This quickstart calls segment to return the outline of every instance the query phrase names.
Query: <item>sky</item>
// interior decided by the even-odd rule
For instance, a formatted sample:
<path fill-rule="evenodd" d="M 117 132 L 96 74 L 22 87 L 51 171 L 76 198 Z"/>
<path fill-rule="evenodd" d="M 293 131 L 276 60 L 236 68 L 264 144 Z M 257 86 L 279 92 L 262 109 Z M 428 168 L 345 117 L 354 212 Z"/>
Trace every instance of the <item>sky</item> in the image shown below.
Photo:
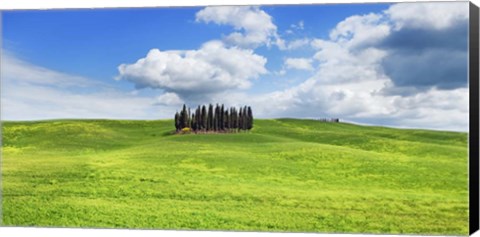
<path fill-rule="evenodd" d="M 2 11 L 1 90 L 2 120 L 31 120 L 65 118 L 153 119 L 171 118 L 184 103 L 192 107 L 209 103 L 231 106 L 250 105 L 256 118 L 335 118 L 356 123 L 398 127 L 461 131 L 468 131 L 468 2 L 428 2 L 424 3 L 370 4 L 343 4 L 189 7 L 139 8 L 132 9 L 34 10 Z"/>

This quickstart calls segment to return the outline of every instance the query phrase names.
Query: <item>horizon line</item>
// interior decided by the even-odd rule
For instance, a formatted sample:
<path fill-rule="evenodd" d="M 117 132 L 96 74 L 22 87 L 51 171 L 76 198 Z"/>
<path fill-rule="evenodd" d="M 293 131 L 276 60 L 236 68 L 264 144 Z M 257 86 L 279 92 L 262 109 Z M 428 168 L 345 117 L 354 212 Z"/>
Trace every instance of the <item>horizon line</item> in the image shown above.
<path fill-rule="evenodd" d="M 339 118 L 339 122 L 321 121 L 321 119 L 331 119 L 333 118 L 320 117 L 316 118 L 308 117 L 304 118 L 288 117 L 277 117 L 275 118 L 254 118 L 254 120 L 278 120 L 282 119 L 305 120 L 309 120 L 328 123 L 338 123 L 349 124 L 358 126 L 373 127 L 377 127 L 397 129 L 408 130 L 425 130 L 429 131 L 450 132 L 469 133 L 469 130 L 451 130 L 439 128 L 426 128 L 409 126 L 376 124 L 358 122 Z M 42 122 L 65 121 L 76 121 L 80 120 L 91 121 L 97 120 L 104 121 L 149 121 L 174 120 L 174 118 L 145 119 L 125 118 L 126 119 L 104 118 L 49 118 L 47 119 L 15 120 L 0 119 L 0 127 L 3 122 Z"/>

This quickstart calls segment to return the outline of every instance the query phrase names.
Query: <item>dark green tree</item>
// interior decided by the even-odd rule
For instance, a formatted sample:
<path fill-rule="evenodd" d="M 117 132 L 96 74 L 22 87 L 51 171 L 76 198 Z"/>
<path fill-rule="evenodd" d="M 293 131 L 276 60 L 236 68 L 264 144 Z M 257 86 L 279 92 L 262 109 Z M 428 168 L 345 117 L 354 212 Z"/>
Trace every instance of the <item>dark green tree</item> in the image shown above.
<path fill-rule="evenodd" d="M 250 106 L 248 106 L 247 111 L 248 122 L 247 129 L 249 130 L 253 128 L 253 114 Z"/>
<path fill-rule="evenodd" d="M 175 116 L 174 120 L 176 131 L 178 132 L 180 129 L 179 116 L 180 118 L 178 111 L 175 113 Z"/>
<path fill-rule="evenodd" d="M 224 130 L 229 131 L 230 127 L 229 126 L 229 117 L 228 110 L 225 110 L 223 115 L 224 119 L 223 124 Z"/>
<path fill-rule="evenodd" d="M 219 127 L 221 117 L 220 116 L 220 108 L 218 104 L 216 104 L 215 111 L 215 129 L 216 127 L 215 131 L 219 131 L 220 129 L 220 125 Z"/>
<path fill-rule="evenodd" d="M 243 116 L 244 118 L 243 114 L 243 110 L 242 107 L 240 107 L 239 116 L 238 129 L 241 130 L 243 129 Z"/>
<path fill-rule="evenodd" d="M 206 107 L 207 106 L 203 105 L 201 111 L 202 111 L 201 114 L 201 124 L 202 130 L 204 130 L 205 131 L 207 127 L 207 118 L 208 118 Z"/>
<path fill-rule="evenodd" d="M 195 113 L 196 116 L 195 117 L 196 129 L 194 130 L 201 130 L 201 117 L 202 117 L 201 113 L 201 109 L 200 105 L 199 105 L 196 110 Z"/>
<path fill-rule="evenodd" d="M 239 127 L 239 116 L 238 112 L 236 108 L 233 108 L 233 129 L 236 131 Z"/>
<path fill-rule="evenodd" d="M 213 105 L 211 104 L 209 104 L 207 120 L 207 125 L 208 123 L 207 130 L 209 131 L 213 130 L 214 124 L 214 118 Z"/>
<path fill-rule="evenodd" d="M 182 109 L 180 113 L 180 119 L 179 126 L 180 124 L 180 129 L 182 129 L 188 126 L 188 113 L 186 107 L 186 105 L 184 104 Z"/>
<path fill-rule="evenodd" d="M 191 119 L 191 124 L 190 128 L 194 131 L 196 132 L 197 130 L 197 123 L 195 113 L 193 113 Z"/>
<path fill-rule="evenodd" d="M 188 128 L 189 126 L 191 129 L 191 112 L 190 108 L 188 108 L 187 117 L 187 122 L 186 123 Z"/>
<path fill-rule="evenodd" d="M 249 120 L 248 117 L 247 110 L 247 106 L 244 106 L 243 109 L 243 124 L 242 128 L 243 130 L 247 130 Z"/>

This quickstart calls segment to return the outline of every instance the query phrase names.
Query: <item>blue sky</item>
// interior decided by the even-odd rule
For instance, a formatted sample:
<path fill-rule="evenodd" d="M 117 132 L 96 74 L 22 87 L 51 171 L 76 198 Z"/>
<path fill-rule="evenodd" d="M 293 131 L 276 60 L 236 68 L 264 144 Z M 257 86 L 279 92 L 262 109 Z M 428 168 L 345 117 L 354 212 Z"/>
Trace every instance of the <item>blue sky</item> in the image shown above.
<path fill-rule="evenodd" d="M 2 11 L 3 34 L 2 39 L 2 90 L 3 120 L 24 120 L 62 118 L 110 118 L 149 119 L 168 118 L 184 103 L 194 106 L 204 103 L 223 103 L 230 106 L 251 105 L 258 117 L 336 117 L 353 122 L 402 127 L 415 127 L 448 130 L 468 130 L 467 43 L 468 3 L 454 3 L 352 4 L 240 7 L 205 7 L 63 10 Z"/>
<path fill-rule="evenodd" d="M 143 56 L 152 48 L 158 48 L 162 50 L 195 49 L 201 46 L 206 41 L 217 39 L 231 31 L 231 27 L 212 24 L 203 24 L 195 21 L 195 13 L 201 10 L 201 7 L 171 8 L 70 10 L 56 10 L 44 11 L 40 10 L 10 11 L 3 12 L 4 28 L 3 33 L 4 49 L 34 64 L 66 73 L 87 77 L 108 83 L 112 83 L 112 78 L 118 73 L 117 66 L 126 62 L 132 62 Z M 349 4 L 347 5 L 325 5 L 307 6 L 303 5 L 286 7 L 272 6 L 262 8 L 271 15 L 281 34 L 289 30 L 291 25 L 302 21 L 307 23 L 306 30 L 298 32 L 294 35 L 286 35 L 285 38 L 308 37 L 328 37 L 329 30 L 342 20 L 353 14 L 362 14 L 388 9 L 386 4 Z M 311 50 L 281 51 L 276 48 L 260 47 L 257 52 L 268 57 L 268 67 L 273 70 L 281 68 L 282 58 L 289 55 L 300 56 L 311 54 Z M 265 84 L 271 85 L 271 80 L 266 80 Z M 125 89 L 132 85 L 124 83 Z"/>

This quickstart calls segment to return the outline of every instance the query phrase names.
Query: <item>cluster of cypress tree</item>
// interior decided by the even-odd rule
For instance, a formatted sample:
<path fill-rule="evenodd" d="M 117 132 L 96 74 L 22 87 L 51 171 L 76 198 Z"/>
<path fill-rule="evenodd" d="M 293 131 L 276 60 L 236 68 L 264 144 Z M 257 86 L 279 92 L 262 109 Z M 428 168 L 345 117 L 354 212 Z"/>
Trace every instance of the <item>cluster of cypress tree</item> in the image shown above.
<path fill-rule="evenodd" d="M 225 108 L 223 104 L 214 106 L 210 104 L 207 110 L 207 106 L 198 106 L 194 113 L 191 113 L 190 107 L 188 110 L 185 104 L 180 112 L 176 112 L 175 117 L 175 127 L 177 132 L 187 127 L 196 132 L 200 131 L 205 132 L 213 131 L 214 132 L 229 132 L 241 130 L 250 130 L 253 126 L 253 115 L 250 106 L 245 106 L 238 109 L 234 107 L 229 108 Z"/>

